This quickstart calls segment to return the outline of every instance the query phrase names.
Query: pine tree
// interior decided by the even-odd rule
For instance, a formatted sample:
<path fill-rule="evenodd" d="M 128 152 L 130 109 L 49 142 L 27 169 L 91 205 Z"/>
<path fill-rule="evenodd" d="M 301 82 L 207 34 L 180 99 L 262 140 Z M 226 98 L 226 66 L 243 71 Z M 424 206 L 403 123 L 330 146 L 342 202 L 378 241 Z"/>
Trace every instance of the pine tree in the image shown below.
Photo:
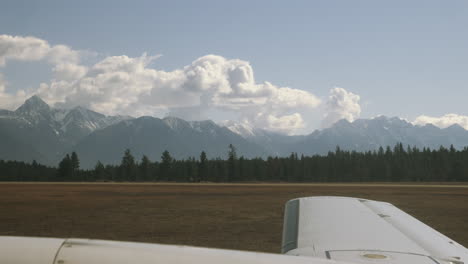
<path fill-rule="evenodd" d="M 164 180 L 170 180 L 171 178 L 170 174 L 171 168 L 173 161 L 173 159 L 170 154 L 166 149 L 162 154 L 161 158 L 160 171 L 161 178 Z"/>
<path fill-rule="evenodd" d="M 95 166 L 94 169 L 94 179 L 97 180 L 102 181 L 100 180 L 105 180 L 105 168 L 103 164 L 99 161 L 98 161 Z"/>
<path fill-rule="evenodd" d="M 207 157 L 205 151 L 202 151 L 200 155 L 200 160 L 198 168 L 198 181 L 206 181 L 207 179 Z"/>
<path fill-rule="evenodd" d="M 72 152 L 71 157 L 71 165 L 73 170 L 75 171 L 79 170 L 80 164 L 78 156 L 76 152 Z"/>
<path fill-rule="evenodd" d="M 229 145 L 228 158 L 228 179 L 227 179 L 229 182 L 237 180 L 236 173 L 236 167 L 237 157 L 236 148 L 231 144 Z"/>
<path fill-rule="evenodd" d="M 70 159 L 71 164 L 72 176 L 75 179 L 79 178 L 78 177 L 80 164 L 78 156 L 76 153 L 77 152 L 72 152 Z"/>
<path fill-rule="evenodd" d="M 149 181 L 150 179 L 150 170 L 151 162 L 147 156 L 145 155 L 143 155 L 142 159 L 139 165 L 139 176 L 137 180 L 140 181 Z"/>
<path fill-rule="evenodd" d="M 71 181 L 72 179 L 73 173 L 73 169 L 71 159 L 68 153 L 66 155 L 60 162 L 58 166 L 58 181 Z"/>
<path fill-rule="evenodd" d="M 136 165 L 134 156 L 132 155 L 130 150 L 126 149 L 124 153 L 124 155 L 121 162 L 120 168 L 122 180 L 133 181 L 137 180 L 136 179 Z"/>

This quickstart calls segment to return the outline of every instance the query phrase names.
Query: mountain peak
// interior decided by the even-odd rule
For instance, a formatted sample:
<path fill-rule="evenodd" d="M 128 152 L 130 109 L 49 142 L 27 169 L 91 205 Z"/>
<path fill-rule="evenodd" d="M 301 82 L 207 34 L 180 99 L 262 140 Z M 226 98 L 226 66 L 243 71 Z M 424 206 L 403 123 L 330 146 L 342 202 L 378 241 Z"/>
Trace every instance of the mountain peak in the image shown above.
<path fill-rule="evenodd" d="M 334 123 L 330 128 L 335 128 L 336 130 L 336 128 L 340 129 L 341 128 L 348 127 L 352 126 L 353 123 L 344 118 L 342 119 L 341 119 Z"/>
<path fill-rule="evenodd" d="M 453 124 L 448 127 L 446 129 L 454 131 L 463 131 L 464 133 L 465 129 L 465 128 L 458 124 Z"/>
<path fill-rule="evenodd" d="M 16 111 L 16 112 L 25 113 L 44 111 L 49 111 L 50 109 L 49 105 L 45 102 L 39 97 L 39 96 L 35 95 L 25 101 Z"/>
<path fill-rule="evenodd" d="M 376 120 L 386 120 L 390 118 L 384 115 L 379 115 L 377 116 L 376 116 L 372 118 L 369 119 Z"/>
<path fill-rule="evenodd" d="M 89 109 L 85 108 L 80 105 L 77 106 L 73 108 L 76 112 L 77 111 L 83 112 L 90 111 Z"/>
<path fill-rule="evenodd" d="M 255 132 L 253 127 L 245 123 L 237 122 L 228 120 L 221 123 L 221 125 L 225 126 L 227 128 L 231 131 L 245 138 L 253 137 L 255 136 Z"/>
<path fill-rule="evenodd" d="M 75 117 L 79 116 L 86 119 L 90 120 L 104 118 L 105 116 L 105 115 L 95 112 L 89 109 L 85 108 L 81 106 L 77 106 L 70 110 L 68 114 L 71 114 L 75 116 Z"/>
<path fill-rule="evenodd" d="M 38 95 L 34 95 L 32 96 L 25 101 L 25 104 L 36 104 L 47 105 L 47 103 L 45 103 Z"/>
<path fill-rule="evenodd" d="M 404 122 L 402 123 L 407 123 L 407 120 L 404 119 L 397 116 L 390 116 L 381 115 L 374 117 L 370 119 L 363 119 L 366 120 L 382 121 L 389 122 L 394 122 L 399 123 Z"/>
<path fill-rule="evenodd" d="M 171 129 L 175 130 L 190 126 L 188 122 L 184 120 L 177 117 L 172 116 L 168 116 L 162 119 L 164 123 L 170 127 Z"/>

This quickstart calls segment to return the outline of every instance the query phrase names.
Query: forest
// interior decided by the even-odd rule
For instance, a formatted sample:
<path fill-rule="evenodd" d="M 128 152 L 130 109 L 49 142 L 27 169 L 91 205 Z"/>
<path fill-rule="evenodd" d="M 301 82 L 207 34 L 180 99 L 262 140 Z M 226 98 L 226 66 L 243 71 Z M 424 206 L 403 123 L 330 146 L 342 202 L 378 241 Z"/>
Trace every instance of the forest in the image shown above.
<path fill-rule="evenodd" d="M 392 147 L 380 148 L 374 151 L 360 152 L 343 150 L 339 147 L 325 155 L 304 156 L 293 153 L 287 157 L 269 157 L 265 159 L 259 158 L 248 159 L 238 155 L 235 146 L 229 145 L 227 149 L 225 158 L 208 159 L 206 153 L 202 150 L 199 156 L 181 160 L 174 159 L 168 151 L 163 152 L 159 161 L 152 161 L 145 155 L 139 161 L 134 157 L 129 149 L 125 150 L 120 164 L 103 164 L 98 161 L 93 169 L 81 169 L 78 155 L 74 152 L 65 156 L 56 167 L 50 167 L 39 164 L 35 161 L 28 163 L 16 161 L 6 161 L 0 160 L 0 181 L 23 181 L 92 182 L 246 182 L 423 182 L 468 181 L 468 146 L 459 151 L 452 146 L 435 149 L 411 147 L 398 143 Z"/>

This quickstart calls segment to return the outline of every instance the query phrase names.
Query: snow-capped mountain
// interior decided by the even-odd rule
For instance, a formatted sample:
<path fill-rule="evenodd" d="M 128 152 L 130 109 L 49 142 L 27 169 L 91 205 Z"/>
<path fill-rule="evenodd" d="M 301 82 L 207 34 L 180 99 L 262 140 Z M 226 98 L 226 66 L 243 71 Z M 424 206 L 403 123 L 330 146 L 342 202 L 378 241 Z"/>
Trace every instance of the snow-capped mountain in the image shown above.
<path fill-rule="evenodd" d="M 99 159 L 103 163 L 119 164 L 125 149 L 130 149 L 135 157 L 139 160 L 144 154 L 152 160 L 159 160 L 163 151 L 168 150 L 172 156 L 178 159 L 186 159 L 190 157 L 199 158 L 201 151 L 205 151 L 209 158 L 226 158 L 229 143 L 237 148 L 238 154 L 249 158 L 267 155 L 267 151 L 257 144 L 253 144 L 226 128 L 218 125 L 211 121 L 187 121 L 173 117 L 167 117 L 163 119 L 145 116 L 139 118 L 127 120 L 96 131 L 79 142 L 74 148 L 81 159 L 81 163 L 86 167 L 93 167 Z"/>
<path fill-rule="evenodd" d="M 0 113 L 0 119 L 6 119 L 15 120 L 31 127 L 39 125 L 47 125 L 54 129 L 56 134 L 65 136 L 68 140 L 74 140 L 73 136 L 67 136 L 67 133 L 80 134 L 77 137 L 91 133 L 95 130 L 103 128 L 126 119 L 132 118 L 125 116 L 106 116 L 104 115 L 79 106 L 71 109 L 64 109 L 52 108 L 39 97 L 37 96 L 32 96 L 22 105 L 15 111 L 1 110 Z"/>
<path fill-rule="evenodd" d="M 295 151 L 291 149 L 291 146 L 305 138 L 305 136 L 301 135 L 291 136 L 279 133 L 253 127 L 245 123 L 241 123 L 233 121 L 225 121 L 221 124 L 233 132 L 243 137 L 247 140 L 258 145 L 263 147 L 267 151 L 269 155 L 276 156 L 281 156 L 288 155 Z"/>
<path fill-rule="evenodd" d="M 375 150 L 382 146 L 393 146 L 400 141 L 405 145 L 416 146 L 420 148 L 426 147 L 435 148 L 442 146 L 448 147 L 453 144 L 458 149 L 468 146 L 468 132 L 457 125 L 443 129 L 433 126 L 435 125 L 416 126 L 403 119 L 396 117 L 390 117 L 381 116 L 373 119 L 359 119 L 353 122 L 349 122 L 346 120 L 341 120 L 336 123 L 330 128 L 315 132 L 306 137 L 301 148 L 297 147 L 298 150 L 305 153 L 318 153 L 322 154 L 334 149 L 338 145 L 343 149 L 355 150 L 358 151 Z"/>
<path fill-rule="evenodd" d="M 51 107 L 38 96 L 33 96 L 27 100 L 16 111 L 0 110 L 0 132 L 2 136 L 0 140 L 2 147 L 0 151 L 0 159 L 11 159 L 10 154 L 18 151 L 15 144 L 8 148 L 2 146 L 9 146 L 8 142 L 21 142 L 22 149 L 25 149 L 25 159 L 19 159 L 29 161 L 33 159 L 44 162 L 48 164 L 55 161 L 62 153 L 70 148 L 80 140 L 95 131 L 129 118 L 128 117 L 116 116 L 106 116 L 81 107 L 76 107 L 72 109 L 59 109 Z M 32 152 L 34 155 L 27 154 Z"/>
<path fill-rule="evenodd" d="M 252 126 L 246 123 L 236 122 L 231 120 L 227 120 L 222 122 L 221 121 L 220 125 L 224 126 L 233 132 L 245 138 L 255 138 L 260 131 L 256 129 Z"/>
<path fill-rule="evenodd" d="M 51 107 L 37 96 L 33 96 L 15 111 L 0 110 L 0 159 L 8 160 L 35 161 L 50 165 L 56 165 L 63 156 L 71 151 L 76 151 L 81 159 L 81 163 L 84 168 L 89 168 L 95 165 L 98 160 L 107 163 L 119 163 L 126 148 L 131 149 L 137 159 L 144 154 L 154 160 L 158 160 L 164 150 L 169 150 L 172 156 L 179 159 L 199 156 L 201 151 L 205 151 L 209 157 L 213 158 L 226 156 L 228 144 L 232 144 L 237 147 L 239 154 L 247 157 L 266 156 L 267 152 L 264 148 L 248 141 L 224 127 L 218 125 L 212 121 L 187 121 L 174 117 L 167 117 L 163 119 L 148 117 L 135 118 L 120 116 L 107 116 L 82 107 L 77 107 L 70 109 L 59 109 Z"/>
<path fill-rule="evenodd" d="M 457 125 L 448 128 L 442 129 L 432 125 L 416 126 L 403 119 L 396 117 L 390 117 L 381 116 L 373 119 L 359 119 L 351 123 L 345 120 L 341 120 L 330 128 L 315 132 L 308 136 L 306 143 L 314 145 L 316 149 L 318 144 L 322 144 L 325 142 L 335 143 L 341 147 L 353 150 L 374 150 L 382 146 L 394 146 L 398 141 L 405 145 L 416 146 L 421 148 L 425 147 L 436 148 L 453 145 L 458 149 L 468 146 L 468 131 Z M 316 153 L 324 153 L 324 151 Z"/>
<path fill-rule="evenodd" d="M 50 165 L 56 165 L 66 152 L 76 151 L 81 159 L 83 167 L 90 168 L 99 160 L 105 163 L 119 163 L 125 149 L 129 148 L 138 160 L 143 154 L 154 160 L 158 160 L 164 150 L 168 150 L 174 158 L 181 159 L 199 156 L 201 151 L 205 151 L 210 158 L 226 158 L 228 144 L 233 144 L 237 149 L 239 156 L 251 157 L 286 156 L 294 152 L 307 155 L 318 154 L 326 154 L 338 146 L 342 149 L 359 151 L 376 150 L 380 147 L 393 146 L 399 142 L 411 146 L 437 148 L 442 145 L 448 147 L 453 144 L 458 149 L 468 146 L 468 131 L 457 125 L 442 129 L 432 125 L 416 126 L 400 118 L 382 116 L 371 119 L 361 119 L 351 122 L 340 120 L 329 128 L 315 131 L 309 135 L 297 136 L 289 136 L 251 127 L 243 123 L 227 122 L 219 125 L 210 120 L 202 121 L 187 121 L 174 117 L 159 118 L 151 117 L 134 118 L 121 116 L 107 116 L 82 107 L 76 107 L 72 109 L 62 109 L 52 108 L 37 96 L 33 96 L 15 111 L 0 110 L 0 159 L 9 160 L 36 161 Z"/>
<path fill-rule="evenodd" d="M 330 151 L 333 151 L 338 145 L 341 149 L 361 151 L 376 150 L 380 147 L 393 146 L 397 143 L 401 142 L 405 145 L 416 146 L 420 148 L 426 147 L 433 148 L 438 148 L 441 146 L 449 147 L 451 145 L 459 149 L 468 146 L 468 131 L 457 125 L 453 125 L 447 128 L 442 129 L 430 124 L 423 126 L 416 126 L 403 119 L 396 117 L 390 117 L 381 116 L 371 119 L 359 119 L 353 122 L 350 122 L 344 119 L 337 122 L 329 128 L 321 130 L 317 130 L 306 136 L 288 136 L 259 130 L 255 133 L 245 138 L 251 141 L 264 146 L 272 153 L 283 156 L 288 155 L 292 152 L 309 155 L 316 154 L 326 154 Z M 233 132 L 239 131 L 232 128 Z"/>

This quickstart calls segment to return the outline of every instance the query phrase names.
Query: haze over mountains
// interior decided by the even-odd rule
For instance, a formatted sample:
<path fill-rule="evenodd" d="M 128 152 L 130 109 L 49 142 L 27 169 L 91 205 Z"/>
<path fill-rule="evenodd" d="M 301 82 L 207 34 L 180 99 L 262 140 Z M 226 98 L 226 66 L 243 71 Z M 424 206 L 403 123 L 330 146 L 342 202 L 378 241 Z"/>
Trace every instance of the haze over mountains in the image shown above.
<path fill-rule="evenodd" d="M 398 142 L 411 146 L 437 148 L 441 145 L 448 146 L 452 144 L 457 148 L 468 146 L 468 131 L 457 125 L 442 129 L 432 125 L 418 126 L 396 117 L 390 118 L 383 116 L 372 119 L 360 119 L 351 123 L 343 119 L 326 129 L 313 131 L 310 135 L 296 136 L 289 136 L 249 127 L 229 121 L 224 125 L 219 125 L 211 121 L 187 121 L 174 117 L 158 118 L 145 116 L 137 118 L 126 116 L 108 116 L 80 107 L 69 109 L 58 109 L 50 107 L 39 97 L 33 96 L 15 111 L 0 110 L 0 159 L 6 160 L 35 161 L 49 165 L 56 165 L 66 152 L 77 151 L 83 168 L 91 168 L 99 160 L 104 163 L 118 164 L 125 149 L 129 148 L 138 160 L 144 154 L 153 160 L 159 160 L 162 152 L 167 149 L 176 159 L 198 157 L 201 151 L 205 151 L 210 158 L 225 158 L 228 144 L 232 144 L 237 148 L 239 156 L 251 157 L 284 156 L 296 151 L 300 155 L 325 154 L 339 145 L 341 149 L 361 151 L 374 150 L 382 146 L 392 146 Z"/>

